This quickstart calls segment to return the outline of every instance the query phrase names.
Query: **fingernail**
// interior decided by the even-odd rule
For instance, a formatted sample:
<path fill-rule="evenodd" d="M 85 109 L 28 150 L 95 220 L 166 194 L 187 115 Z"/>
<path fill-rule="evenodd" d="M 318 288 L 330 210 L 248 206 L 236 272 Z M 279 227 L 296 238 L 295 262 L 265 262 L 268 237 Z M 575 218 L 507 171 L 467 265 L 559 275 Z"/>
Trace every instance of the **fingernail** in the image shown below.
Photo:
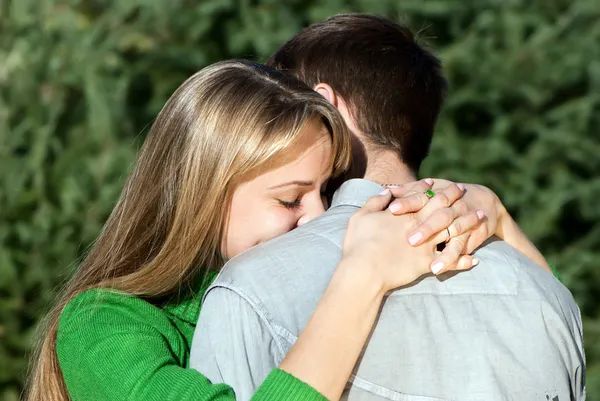
<path fill-rule="evenodd" d="M 473 260 L 472 258 L 472 266 L 475 266 L 479 264 L 479 260 L 474 258 Z"/>
<path fill-rule="evenodd" d="M 402 209 L 402 205 L 398 203 L 393 203 L 389 206 L 389 210 L 393 213 L 396 213 Z"/>
<path fill-rule="evenodd" d="M 408 240 L 411 245 L 415 245 L 423 238 L 423 234 L 420 232 L 418 232 L 410 236 Z"/>
<path fill-rule="evenodd" d="M 425 178 L 427 179 L 424 179 L 424 183 L 425 182 L 430 185 L 433 185 L 433 179 L 429 178 Z"/>
<path fill-rule="evenodd" d="M 386 189 L 387 188 L 397 189 L 401 187 L 400 185 L 386 185 Z"/>
<path fill-rule="evenodd" d="M 378 195 L 382 196 L 386 195 L 390 193 L 389 189 L 385 189 Z"/>
<path fill-rule="evenodd" d="M 432 274 L 437 274 L 442 270 L 444 266 L 443 262 L 438 262 L 431 266 L 431 271 L 434 273 Z"/>
<path fill-rule="evenodd" d="M 465 185 L 461 183 L 457 183 L 459 184 L 456 184 L 458 188 L 462 191 L 464 191 Z"/>
<path fill-rule="evenodd" d="M 485 212 L 483 210 L 479 210 L 476 212 L 478 217 L 480 220 L 484 218 L 485 216 Z"/>

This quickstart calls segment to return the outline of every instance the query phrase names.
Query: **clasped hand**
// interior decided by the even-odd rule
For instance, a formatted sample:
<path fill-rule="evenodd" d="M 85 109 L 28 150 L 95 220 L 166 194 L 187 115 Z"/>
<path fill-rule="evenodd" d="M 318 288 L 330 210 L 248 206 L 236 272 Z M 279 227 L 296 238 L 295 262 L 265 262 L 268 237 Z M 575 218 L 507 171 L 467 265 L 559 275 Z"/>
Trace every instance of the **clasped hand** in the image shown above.
<path fill-rule="evenodd" d="M 378 196 L 371 198 L 350 220 L 343 247 L 343 257 L 362 260 L 380 282 L 381 290 L 385 292 L 410 283 L 426 273 L 440 274 L 448 271 L 470 269 L 478 263 L 471 253 L 496 231 L 500 212 L 499 201 L 493 192 L 485 187 L 453 183 L 443 180 L 426 179 L 401 186 L 389 186 Z M 425 193 L 432 188 L 436 196 L 430 197 Z"/>

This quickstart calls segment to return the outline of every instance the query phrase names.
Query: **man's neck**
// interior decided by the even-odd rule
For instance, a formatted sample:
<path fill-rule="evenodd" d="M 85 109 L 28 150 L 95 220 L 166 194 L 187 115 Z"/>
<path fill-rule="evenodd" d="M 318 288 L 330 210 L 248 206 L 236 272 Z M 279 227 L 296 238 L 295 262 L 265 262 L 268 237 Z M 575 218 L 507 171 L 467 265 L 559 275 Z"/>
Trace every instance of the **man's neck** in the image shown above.
<path fill-rule="evenodd" d="M 367 150 L 366 155 L 367 163 L 364 178 L 380 184 L 394 184 L 401 185 L 416 180 L 416 176 L 406 164 L 402 162 L 397 154 L 392 151 L 380 151 L 382 150 L 371 151 Z"/>
<path fill-rule="evenodd" d="M 379 147 L 368 144 L 364 138 L 365 136 L 359 132 L 353 124 L 349 125 L 352 135 L 352 165 L 345 177 L 339 177 L 343 180 L 353 178 L 362 178 L 373 181 L 379 184 L 394 184 L 401 185 L 416 180 L 416 176 L 412 170 L 403 162 L 397 152 L 390 150 L 383 150 Z"/>

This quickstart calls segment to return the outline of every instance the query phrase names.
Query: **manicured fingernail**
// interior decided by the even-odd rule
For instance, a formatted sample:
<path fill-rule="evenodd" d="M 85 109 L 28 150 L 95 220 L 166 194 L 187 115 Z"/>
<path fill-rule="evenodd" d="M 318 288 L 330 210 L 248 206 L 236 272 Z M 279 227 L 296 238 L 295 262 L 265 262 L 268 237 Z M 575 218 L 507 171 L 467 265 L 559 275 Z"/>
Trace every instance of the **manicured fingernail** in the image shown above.
<path fill-rule="evenodd" d="M 423 238 L 423 234 L 420 232 L 418 232 L 410 236 L 408 240 L 411 245 L 415 245 Z"/>
<path fill-rule="evenodd" d="M 465 185 L 461 183 L 457 183 L 459 184 L 456 184 L 458 188 L 462 191 L 464 191 Z"/>
<path fill-rule="evenodd" d="M 434 274 L 438 274 L 443 268 L 444 266 L 443 262 L 438 262 L 431 266 L 431 270 Z"/>
<path fill-rule="evenodd" d="M 393 203 L 389 206 L 389 210 L 393 213 L 396 213 L 402 209 L 402 205 L 398 203 Z"/>
<path fill-rule="evenodd" d="M 478 217 L 480 220 L 484 218 L 485 216 L 485 212 L 483 210 L 479 210 L 476 212 Z"/>
<path fill-rule="evenodd" d="M 386 195 L 390 193 L 389 189 L 385 189 L 378 195 L 382 196 Z"/>
<path fill-rule="evenodd" d="M 424 179 L 424 183 L 425 182 L 430 185 L 433 185 L 433 179 L 429 178 L 425 178 L 427 179 Z"/>
<path fill-rule="evenodd" d="M 473 260 L 472 258 L 472 266 L 475 266 L 479 264 L 479 260 L 474 258 Z"/>

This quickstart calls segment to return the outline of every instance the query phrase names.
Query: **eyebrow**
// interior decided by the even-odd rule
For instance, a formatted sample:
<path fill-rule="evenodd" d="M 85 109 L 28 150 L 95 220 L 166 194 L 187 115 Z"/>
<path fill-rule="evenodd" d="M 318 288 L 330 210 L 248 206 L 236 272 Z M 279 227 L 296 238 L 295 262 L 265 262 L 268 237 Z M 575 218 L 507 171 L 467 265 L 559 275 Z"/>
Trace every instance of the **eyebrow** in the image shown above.
<path fill-rule="evenodd" d="M 270 187 L 267 189 L 275 189 L 287 186 L 295 185 L 300 186 L 311 186 L 313 185 L 313 181 L 305 181 L 295 180 L 289 182 Z"/>

